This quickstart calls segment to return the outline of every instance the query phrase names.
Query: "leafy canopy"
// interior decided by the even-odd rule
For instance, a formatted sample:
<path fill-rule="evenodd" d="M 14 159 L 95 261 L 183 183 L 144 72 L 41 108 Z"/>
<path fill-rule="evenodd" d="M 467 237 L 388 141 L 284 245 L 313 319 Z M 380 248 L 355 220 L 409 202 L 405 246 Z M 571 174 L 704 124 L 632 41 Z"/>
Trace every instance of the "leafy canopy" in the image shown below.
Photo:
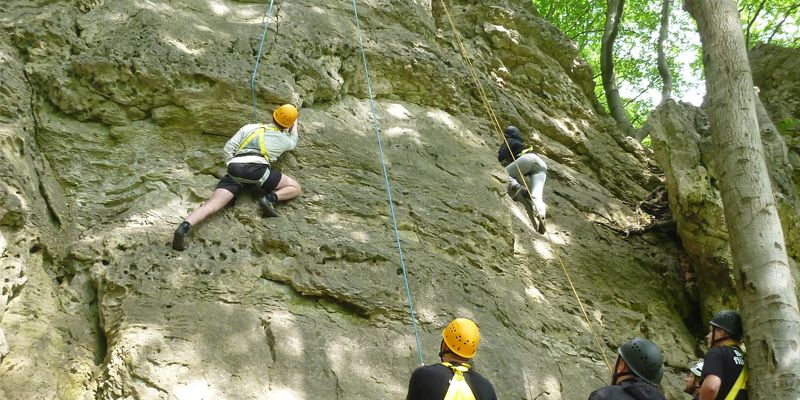
<path fill-rule="evenodd" d="M 662 83 L 657 68 L 657 45 L 661 14 L 661 1 L 643 0 L 626 0 L 620 31 L 614 47 L 615 66 L 618 84 L 627 111 L 635 127 L 640 127 L 645 121 L 646 115 L 659 102 Z M 542 17 L 557 26 L 578 45 L 582 56 L 593 66 L 595 73 L 595 91 L 598 98 L 605 103 L 600 73 L 600 52 L 605 16 L 606 3 L 602 1 L 570 0 L 531 0 Z M 738 0 L 743 30 L 750 47 L 759 42 L 772 43 L 789 47 L 800 47 L 800 32 L 797 27 L 800 16 L 800 0 Z M 673 97 L 681 98 L 687 93 L 702 92 L 702 69 L 700 45 L 694 22 L 681 8 L 681 0 L 673 0 L 667 49 L 667 61 L 673 76 Z"/>

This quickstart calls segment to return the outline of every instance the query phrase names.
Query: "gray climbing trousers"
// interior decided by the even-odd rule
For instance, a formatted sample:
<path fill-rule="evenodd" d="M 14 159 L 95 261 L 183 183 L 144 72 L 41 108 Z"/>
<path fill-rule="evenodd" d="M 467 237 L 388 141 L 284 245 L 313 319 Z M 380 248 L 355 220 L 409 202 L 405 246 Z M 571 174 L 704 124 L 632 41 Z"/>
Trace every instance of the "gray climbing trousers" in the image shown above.
<path fill-rule="evenodd" d="M 520 176 L 520 171 L 525 178 L 526 176 L 528 186 L 531 191 L 532 198 L 542 200 L 544 186 L 546 179 L 547 166 L 543 160 L 538 156 L 532 153 L 527 153 L 520 156 L 512 163 L 506 166 L 507 173 L 521 184 L 523 184 L 523 177 Z"/>

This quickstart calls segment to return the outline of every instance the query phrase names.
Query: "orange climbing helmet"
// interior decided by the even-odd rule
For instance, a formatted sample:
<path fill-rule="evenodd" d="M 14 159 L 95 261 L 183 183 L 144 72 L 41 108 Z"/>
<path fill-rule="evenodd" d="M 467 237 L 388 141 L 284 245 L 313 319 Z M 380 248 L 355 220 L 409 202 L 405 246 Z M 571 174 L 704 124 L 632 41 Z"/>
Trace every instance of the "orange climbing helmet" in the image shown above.
<path fill-rule="evenodd" d="M 284 128 L 289 128 L 294 124 L 298 117 L 299 113 L 297 109 L 294 105 L 290 104 L 284 104 L 276 109 L 273 113 L 273 117 L 276 122 Z"/>
<path fill-rule="evenodd" d="M 443 340 L 449 349 L 457 355 L 466 358 L 474 358 L 480 341 L 480 333 L 477 325 L 471 320 L 464 318 L 457 318 L 449 323 L 442 333 Z"/>

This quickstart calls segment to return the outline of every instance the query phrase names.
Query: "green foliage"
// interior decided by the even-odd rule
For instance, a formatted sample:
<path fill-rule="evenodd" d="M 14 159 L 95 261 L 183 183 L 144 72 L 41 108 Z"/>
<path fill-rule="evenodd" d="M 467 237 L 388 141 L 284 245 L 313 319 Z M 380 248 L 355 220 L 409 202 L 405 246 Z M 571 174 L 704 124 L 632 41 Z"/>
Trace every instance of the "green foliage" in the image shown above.
<path fill-rule="evenodd" d="M 786 118 L 776 123 L 776 126 L 781 133 L 788 134 L 800 130 L 800 120 L 792 118 Z"/>
<path fill-rule="evenodd" d="M 652 138 L 648 135 L 643 139 L 641 143 L 644 147 L 648 149 L 652 149 Z"/>
<path fill-rule="evenodd" d="M 661 81 L 657 68 L 657 45 L 660 20 L 661 3 L 647 0 L 626 0 L 625 8 L 619 34 L 615 46 L 615 68 L 618 85 L 629 116 L 634 126 L 639 127 L 645 122 L 647 113 L 660 101 Z M 557 26 L 579 46 L 582 56 L 594 67 L 597 97 L 605 104 L 605 96 L 600 75 L 600 55 L 601 41 L 605 20 L 605 1 L 559 0 L 532 0 L 542 17 Z M 673 12 L 671 16 L 667 61 L 673 73 L 673 95 L 682 95 L 684 90 L 682 76 L 677 73 L 680 69 L 677 58 L 684 49 L 689 49 L 693 46 L 685 25 L 691 21 L 685 13 Z"/>
<path fill-rule="evenodd" d="M 639 127 L 645 122 L 647 113 L 659 102 L 662 83 L 657 68 L 657 45 L 660 22 L 661 1 L 643 0 L 626 0 L 620 31 L 615 44 L 615 65 L 617 81 L 627 111 L 635 127 Z M 594 67 L 597 97 L 605 105 L 605 97 L 600 76 L 600 50 L 605 18 L 606 1 L 566 0 L 531 0 L 541 16 L 558 27 L 579 46 L 581 55 Z M 743 30 L 750 43 L 766 42 L 793 47 L 800 46 L 800 34 L 798 27 L 800 12 L 800 0 L 738 0 L 743 23 Z M 681 98 L 702 80 L 703 72 L 700 47 L 695 23 L 681 7 L 681 0 L 673 0 L 667 49 L 667 61 L 673 76 L 673 98 Z"/>
<path fill-rule="evenodd" d="M 800 17 L 800 0 L 739 0 L 739 10 L 748 46 L 749 48 L 758 43 L 770 43 L 786 47 L 800 47 L 800 32 L 797 27 Z"/>

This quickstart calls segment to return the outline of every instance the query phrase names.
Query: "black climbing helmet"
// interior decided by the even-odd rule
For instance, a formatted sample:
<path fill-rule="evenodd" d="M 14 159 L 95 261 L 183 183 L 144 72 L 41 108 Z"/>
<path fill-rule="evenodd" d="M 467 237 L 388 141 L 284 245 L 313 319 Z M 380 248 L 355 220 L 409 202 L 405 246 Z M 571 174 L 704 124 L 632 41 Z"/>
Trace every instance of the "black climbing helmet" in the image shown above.
<path fill-rule="evenodd" d="M 650 340 L 639 338 L 634 338 L 620 347 L 618 350 L 619 355 L 634 374 L 640 378 L 653 385 L 658 386 L 663 376 L 663 356 L 658 346 Z"/>
<path fill-rule="evenodd" d="M 734 339 L 741 340 L 743 332 L 742 320 L 740 314 L 732 310 L 723 310 L 716 314 L 709 322 L 710 325 L 717 327 L 725 331 Z"/>
<path fill-rule="evenodd" d="M 509 126 L 504 129 L 504 135 L 508 138 L 514 138 L 520 140 L 522 139 L 521 134 L 521 132 L 517 127 L 513 126 Z"/>

